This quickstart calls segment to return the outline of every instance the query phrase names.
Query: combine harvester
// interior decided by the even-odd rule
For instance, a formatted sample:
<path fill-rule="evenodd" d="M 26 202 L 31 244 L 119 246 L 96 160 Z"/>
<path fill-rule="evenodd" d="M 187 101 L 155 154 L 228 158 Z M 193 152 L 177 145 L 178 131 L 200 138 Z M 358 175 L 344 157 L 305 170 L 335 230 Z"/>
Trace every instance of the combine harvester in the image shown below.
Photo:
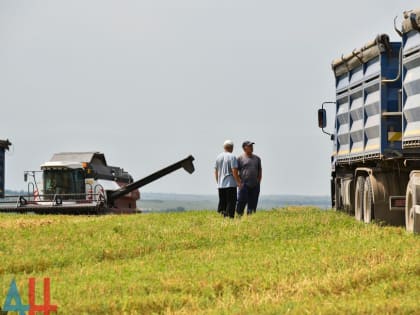
<path fill-rule="evenodd" d="M 139 188 L 181 168 L 185 169 L 189 173 L 194 173 L 193 157 L 189 156 L 144 178 L 134 182 L 132 177 L 120 167 L 108 166 L 104 154 L 97 152 L 85 152 L 81 153 L 57 153 L 50 160 L 41 166 L 41 171 L 27 171 L 24 175 L 26 182 L 30 178 L 27 194 L 18 196 L 7 196 L 0 206 L 0 212 L 30 212 L 42 214 L 74 214 L 139 213 L 136 203 L 140 198 Z M 37 182 L 37 176 L 40 172 L 42 176 L 42 182 Z"/>
<path fill-rule="evenodd" d="M 336 102 L 324 102 L 318 113 L 318 125 L 324 132 L 330 135 L 333 142 L 331 190 L 332 206 L 355 216 L 357 220 L 369 223 L 373 220 L 393 225 L 405 225 L 408 232 L 420 233 L 420 9 L 405 12 L 401 30 L 394 28 L 402 38 L 402 42 L 390 42 L 388 35 L 381 35 L 360 49 L 333 61 L 332 66 L 335 75 L 336 95 Z M 326 111 L 323 106 L 328 103 L 335 103 L 335 128 L 332 134 L 325 132 L 326 122 Z"/>

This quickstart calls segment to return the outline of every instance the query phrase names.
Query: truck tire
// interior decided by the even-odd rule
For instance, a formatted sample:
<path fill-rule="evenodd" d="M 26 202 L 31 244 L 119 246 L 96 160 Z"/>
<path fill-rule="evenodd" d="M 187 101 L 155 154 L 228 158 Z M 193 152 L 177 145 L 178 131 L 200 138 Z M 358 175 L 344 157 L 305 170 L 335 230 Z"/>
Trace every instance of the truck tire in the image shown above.
<path fill-rule="evenodd" d="M 358 176 L 356 181 L 355 194 L 355 203 L 354 201 L 355 209 L 355 216 L 356 220 L 361 221 L 363 221 L 363 212 L 364 214 L 363 205 L 364 187 L 365 181 L 365 177 L 361 176 Z"/>
<path fill-rule="evenodd" d="M 371 223 L 374 217 L 373 196 L 372 186 L 371 181 L 369 177 L 366 177 L 365 184 L 364 182 L 363 203 L 363 221 L 366 223 Z"/>
<path fill-rule="evenodd" d="M 339 178 L 335 178 L 335 210 L 337 211 L 341 211 L 343 208 L 342 200 L 341 195 L 341 179 Z"/>
<path fill-rule="evenodd" d="M 407 186 L 406 196 L 405 215 L 405 224 L 407 232 L 414 233 L 420 233 L 420 214 L 416 213 L 416 201 L 418 197 L 416 196 L 417 192 L 416 190 L 416 186 L 412 185 L 411 186 L 411 181 L 410 181 Z"/>
<path fill-rule="evenodd" d="M 336 199 L 335 192 L 335 178 L 332 178 L 330 182 L 331 196 L 331 205 L 332 209 L 335 209 L 336 207 L 336 201 L 335 197 Z"/>

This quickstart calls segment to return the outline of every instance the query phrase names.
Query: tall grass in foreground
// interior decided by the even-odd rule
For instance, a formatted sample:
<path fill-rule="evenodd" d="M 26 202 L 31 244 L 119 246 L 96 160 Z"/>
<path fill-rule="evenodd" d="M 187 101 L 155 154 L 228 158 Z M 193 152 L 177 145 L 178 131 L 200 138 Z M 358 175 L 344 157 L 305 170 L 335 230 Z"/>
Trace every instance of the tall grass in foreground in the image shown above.
<path fill-rule="evenodd" d="M 24 302 L 28 302 L 27 278 L 51 277 L 51 301 L 58 306 L 59 314 L 278 314 L 286 313 L 297 314 L 364 314 L 420 314 L 420 237 L 408 234 L 401 228 L 365 225 L 341 213 L 301 207 L 259 212 L 255 215 L 233 220 L 225 219 L 213 212 L 205 211 L 124 216 L 56 216 L 0 215 L 0 305 L 3 305 L 11 280 L 15 277 Z M 37 303 L 42 303 L 42 286 L 40 280 L 37 289 Z"/>

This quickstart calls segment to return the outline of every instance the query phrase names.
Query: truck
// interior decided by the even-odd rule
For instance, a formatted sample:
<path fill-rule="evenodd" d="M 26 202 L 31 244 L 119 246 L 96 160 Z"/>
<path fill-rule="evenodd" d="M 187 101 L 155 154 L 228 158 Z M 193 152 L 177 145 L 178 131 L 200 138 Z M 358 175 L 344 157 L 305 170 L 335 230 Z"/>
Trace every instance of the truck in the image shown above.
<path fill-rule="evenodd" d="M 137 202 L 140 198 L 139 188 L 175 171 L 182 168 L 190 174 L 194 172 L 194 157 L 191 155 L 179 161 L 153 173 L 135 182 L 132 176 L 122 168 L 108 165 L 104 154 L 100 152 L 64 152 L 54 154 L 50 160 L 42 164 L 39 171 L 24 171 L 24 180 L 28 183 L 26 192 L 18 195 L 8 196 L 0 204 L 0 212 L 8 212 L 48 214 L 104 214 L 108 213 L 121 214 L 131 214 L 141 212 L 137 208 Z"/>
<path fill-rule="evenodd" d="M 318 125 L 324 133 L 329 135 L 333 143 L 331 158 L 331 206 L 337 210 L 343 211 L 366 223 L 377 222 L 392 225 L 405 226 L 407 231 L 420 234 L 420 8 L 404 12 L 401 29 L 394 25 L 402 40 L 391 42 L 388 35 L 381 34 L 360 48 L 333 61 L 332 65 L 335 81 L 335 101 L 324 102 L 318 112 Z M 334 108 L 334 131 L 327 132 L 327 109 Z"/>

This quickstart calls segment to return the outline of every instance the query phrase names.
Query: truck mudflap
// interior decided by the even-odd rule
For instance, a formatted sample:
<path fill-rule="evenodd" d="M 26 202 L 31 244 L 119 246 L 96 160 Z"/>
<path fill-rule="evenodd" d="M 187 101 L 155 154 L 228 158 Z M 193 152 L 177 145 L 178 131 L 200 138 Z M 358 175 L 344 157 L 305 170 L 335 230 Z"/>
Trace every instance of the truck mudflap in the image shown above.
<path fill-rule="evenodd" d="M 405 211 L 406 196 L 390 196 L 389 199 L 389 210 L 392 211 Z"/>

